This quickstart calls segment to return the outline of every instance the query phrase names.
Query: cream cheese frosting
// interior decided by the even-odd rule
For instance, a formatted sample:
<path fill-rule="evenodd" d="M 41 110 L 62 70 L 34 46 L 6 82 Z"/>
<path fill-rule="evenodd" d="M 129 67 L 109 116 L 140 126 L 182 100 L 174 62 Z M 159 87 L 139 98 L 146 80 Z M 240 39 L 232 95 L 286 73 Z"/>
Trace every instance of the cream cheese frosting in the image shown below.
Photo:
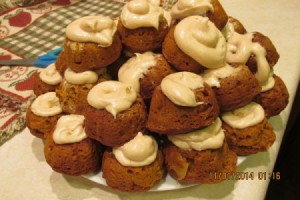
<path fill-rule="evenodd" d="M 138 92 L 140 91 L 140 85 L 139 80 L 144 77 L 144 76 L 148 71 L 151 67 L 155 66 L 157 62 L 156 59 L 159 54 L 155 54 L 151 52 L 146 52 L 142 54 L 136 53 L 134 57 L 130 58 L 127 62 L 122 65 L 118 72 L 118 79 L 119 81 L 124 83 L 129 84 Z"/>
<path fill-rule="evenodd" d="M 211 69 L 205 70 L 202 76 L 205 82 L 212 87 L 216 87 L 219 88 L 220 86 L 220 79 L 222 79 L 235 74 L 236 73 L 242 68 L 239 67 L 235 68 L 231 66 L 228 64 L 227 64 L 223 67 L 215 69 Z"/>
<path fill-rule="evenodd" d="M 140 131 L 136 136 L 136 137 L 131 140 L 123 145 L 123 146 L 113 148 L 113 153 L 118 161 L 124 166 L 128 166 L 137 167 L 145 166 L 150 164 L 156 159 L 158 148 L 157 142 L 155 140 L 152 136 L 142 134 Z"/>
<path fill-rule="evenodd" d="M 112 45 L 113 41 L 114 35 L 117 29 L 117 21 L 110 18 L 111 17 L 104 16 L 98 15 L 100 16 L 86 16 L 78 19 L 69 24 L 66 28 L 66 36 L 71 40 L 77 42 L 91 42 L 96 43 L 100 46 L 104 47 L 108 47 Z"/>
<path fill-rule="evenodd" d="M 67 82 L 72 84 L 79 85 L 88 84 L 92 84 L 96 82 L 97 82 L 98 78 L 98 74 L 96 72 L 92 71 L 86 71 L 78 73 L 75 72 L 69 68 L 67 68 L 64 74 L 64 77 Z"/>
<path fill-rule="evenodd" d="M 59 101 L 58 97 L 57 97 L 55 92 L 48 92 L 37 97 L 33 102 L 31 106 L 31 110 L 35 115 L 43 117 L 48 117 L 56 115 L 61 113 L 62 112 L 62 108 Z"/>
<path fill-rule="evenodd" d="M 226 112 L 221 115 L 222 120 L 234 128 L 241 129 L 256 125 L 263 121 L 265 117 L 264 108 L 263 110 L 262 106 L 257 103 L 253 102 L 250 103 L 242 107 L 229 112 Z"/>
<path fill-rule="evenodd" d="M 183 134 L 173 135 L 169 135 L 168 138 L 173 144 L 182 149 L 187 150 L 193 150 L 200 151 L 208 149 L 215 149 L 219 148 L 223 145 L 225 136 L 224 132 L 222 129 L 222 123 L 221 121 L 218 117 L 211 125 L 205 128 L 195 131 Z"/>
<path fill-rule="evenodd" d="M 159 25 L 160 19 L 163 15 L 164 13 L 163 9 L 159 6 L 158 1 L 144 0 L 133 0 L 128 2 L 127 2 L 123 8 L 120 15 L 120 19 L 124 27 L 128 28 L 129 29 L 134 29 L 142 27 L 153 27 L 158 30 L 159 29 Z"/>
<path fill-rule="evenodd" d="M 53 139 L 56 144 L 66 144 L 79 142 L 87 138 L 84 127 L 84 116 L 82 115 L 78 115 L 72 114 L 70 115 L 66 115 L 59 118 L 53 133 Z"/>
<path fill-rule="evenodd" d="M 97 109 L 104 109 L 110 113 L 116 118 L 117 114 L 130 108 L 132 104 L 136 101 L 137 96 L 137 92 L 132 88 L 132 86 L 126 84 L 118 81 L 104 81 L 94 86 L 89 92 L 87 98 L 88 104 Z"/>
<path fill-rule="evenodd" d="M 261 87 L 261 92 L 265 92 L 271 90 L 275 85 L 275 80 L 273 76 L 271 74 L 268 79 Z"/>
<path fill-rule="evenodd" d="M 235 31 L 234 25 L 228 20 L 225 26 L 222 30 L 222 34 L 223 34 L 226 40 L 227 40 L 232 36 Z"/>
<path fill-rule="evenodd" d="M 161 83 L 161 87 L 163 94 L 167 96 L 167 98 L 177 105 L 194 107 L 204 103 L 202 102 L 197 102 L 194 90 L 198 88 L 203 87 L 204 82 L 201 76 L 198 75 L 190 72 L 178 72 L 169 75 L 164 78 Z"/>
<path fill-rule="evenodd" d="M 41 80 L 45 83 L 49 84 L 50 85 L 55 85 L 59 84 L 62 80 L 63 78 L 57 70 L 56 71 L 55 63 L 52 63 L 40 72 L 39 76 Z"/>
<path fill-rule="evenodd" d="M 253 33 L 241 34 L 234 32 L 230 38 L 228 39 L 227 48 L 226 60 L 230 63 L 241 63 L 246 64 L 249 58 L 252 54 L 254 55 L 257 63 L 257 72 L 254 74 L 256 78 L 261 86 L 265 84 L 268 80 L 270 76 L 271 72 L 271 68 L 266 58 L 266 52 L 265 48 L 260 45 L 260 44 L 256 42 L 252 42 L 253 37 Z"/>
<path fill-rule="evenodd" d="M 226 47 L 226 41 L 224 37 L 217 27 L 206 17 L 198 16 L 189 16 L 180 21 L 176 26 L 174 31 L 174 35 L 175 41 L 178 47 L 186 54 L 203 66 L 207 68 L 217 68 L 221 67 L 225 65 Z"/>
<path fill-rule="evenodd" d="M 211 0 L 179 0 L 172 6 L 171 11 L 172 20 L 173 19 L 182 19 L 188 16 L 197 15 L 206 16 L 206 13 L 209 11 L 214 11 L 213 4 L 212 6 Z"/>

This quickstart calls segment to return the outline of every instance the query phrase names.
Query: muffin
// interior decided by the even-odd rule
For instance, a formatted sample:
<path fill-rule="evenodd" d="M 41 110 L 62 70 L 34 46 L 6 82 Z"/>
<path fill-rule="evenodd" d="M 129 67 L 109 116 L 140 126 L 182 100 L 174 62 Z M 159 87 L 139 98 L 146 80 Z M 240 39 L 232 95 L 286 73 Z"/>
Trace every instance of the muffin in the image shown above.
<path fill-rule="evenodd" d="M 265 84 L 271 75 L 273 67 L 277 62 L 279 58 L 279 54 L 277 53 L 276 49 L 269 38 L 258 32 L 252 33 L 240 34 L 235 31 L 228 40 L 227 46 L 226 61 L 231 64 L 234 63 L 246 64 L 249 68 L 252 73 L 254 73 L 261 86 Z"/>
<path fill-rule="evenodd" d="M 55 126 L 58 119 L 63 115 L 59 100 L 57 97 L 55 92 L 48 92 L 37 97 L 28 108 L 26 114 L 26 124 L 31 134 L 39 138 L 44 139 L 46 134 L 50 133 Z"/>
<path fill-rule="evenodd" d="M 112 63 L 117 60 L 121 53 L 122 47 L 121 41 L 119 36 L 117 32 L 117 22 L 109 17 L 103 16 L 86 16 L 76 20 L 69 24 L 66 28 L 66 37 L 64 43 L 64 52 L 67 66 L 76 72 L 82 72 L 90 70 L 95 70 L 106 67 Z"/>
<path fill-rule="evenodd" d="M 100 144 L 91 139 L 86 136 L 84 129 L 84 116 L 71 114 L 72 115 L 66 115 L 59 118 L 56 125 L 54 130 L 49 134 L 46 135 L 45 143 L 44 148 L 44 153 L 46 161 L 51 167 L 55 171 L 64 174 L 73 176 L 77 176 L 82 175 L 88 173 L 94 172 L 100 169 L 101 165 L 102 152 Z"/>
<path fill-rule="evenodd" d="M 65 72 L 64 79 L 61 83 L 56 90 L 57 96 L 60 100 L 63 111 L 70 114 L 82 114 L 83 110 L 82 111 L 82 107 L 87 101 L 87 96 L 89 91 L 93 86 L 102 81 L 106 80 L 105 75 L 105 69 L 98 72 L 92 71 L 88 71 L 77 73 L 69 68 Z"/>
<path fill-rule="evenodd" d="M 226 112 L 220 115 L 223 122 L 222 124 L 227 142 L 230 148 L 238 154 L 236 155 L 245 155 L 254 154 L 260 152 L 267 151 L 271 147 L 274 142 L 276 138 L 275 134 L 271 125 L 268 121 L 265 115 L 264 109 L 258 104 L 254 102 L 252 102 L 242 107 L 237 109 L 230 112 Z"/>
<path fill-rule="evenodd" d="M 103 176 L 108 186 L 121 191 L 130 192 L 138 192 L 147 191 L 163 179 L 165 175 L 165 171 L 163 165 L 163 160 L 164 162 L 162 151 L 158 148 L 158 144 L 152 136 L 142 134 L 140 131 L 134 138 L 120 147 L 116 147 L 111 150 L 106 150 L 104 153 L 102 162 L 103 164 L 102 168 Z"/>
<path fill-rule="evenodd" d="M 52 64 L 41 70 L 43 71 L 36 73 L 35 72 L 34 79 L 33 91 L 36 96 L 49 92 L 55 92 L 56 89 L 59 85 L 63 78 L 62 77 L 58 71 L 57 71 L 54 63 Z"/>
<path fill-rule="evenodd" d="M 162 43 L 169 29 L 169 25 L 167 20 L 164 16 L 164 12 L 162 8 L 158 4 L 153 1 L 149 0 L 133 0 L 126 3 L 123 8 L 120 15 L 118 25 L 118 31 L 121 37 L 122 42 L 125 47 L 126 51 L 134 53 L 142 53 L 148 51 L 153 51 L 157 49 L 161 48 Z"/>
<path fill-rule="evenodd" d="M 68 67 L 67 64 L 64 50 L 62 50 L 58 56 L 56 61 L 55 64 L 56 70 L 59 72 L 61 76 L 64 76 L 65 71 Z"/>
<path fill-rule="evenodd" d="M 85 127 L 87 135 L 105 145 L 113 147 L 120 146 L 134 138 L 139 131 L 144 131 L 147 117 L 146 108 L 142 98 L 136 92 L 132 87 L 117 81 L 104 81 L 94 86 L 89 92 L 87 98 L 87 103 L 84 108 L 85 109 L 84 114 L 86 118 L 85 123 Z"/>
<path fill-rule="evenodd" d="M 271 82 L 269 87 L 263 87 L 262 92 L 258 95 L 255 97 L 254 101 L 258 103 L 264 108 L 265 112 L 267 118 L 280 114 L 281 111 L 285 109 L 285 108 L 288 104 L 289 100 L 289 94 L 286 86 L 280 77 L 274 74 L 270 80 L 270 82 Z"/>
<path fill-rule="evenodd" d="M 180 183 L 186 183 L 191 184 L 200 183 L 207 184 L 218 183 L 226 179 L 220 177 L 216 177 L 215 174 L 235 173 L 237 162 L 237 154 L 229 149 L 225 139 L 224 133 L 221 127 L 221 121 L 218 117 L 210 126 L 193 132 L 182 134 L 168 136 L 168 141 L 164 145 L 163 150 L 165 157 L 166 168 L 169 174 Z"/>
<path fill-rule="evenodd" d="M 221 67 L 225 65 L 226 45 L 226 41 L 223 35 L 216 27 L 207 17 L 197 16 L 190 16 L 180 21 L 177 25 L 172 27 L 168 33 L 163 43 L 162 52 L 168 62 L 175 68 L 179 71 L 187 71 L 197 73 L 201 73 L 207 68 L 217 68 Z"/>
<path fill-rule="evenodd" d="M 215 69 L 211 69 L 207 70 L 202 74 L 201 74 L 205 82 L 212 87 L 215 92 L 221 111 L 229 111 L 243 106 L 247 104 L 255 98 L 260 92 L 261 88 L 257 80 L 248 68 L 244 65 L 239 65 L 235 66 L 225 65 L 227 66 Z"/>
<path fill-rule="evenodd" d="M 130 58 L 127 62 L 123 64 L 118 72 L 118 80 L 124 83 L 129 84 L 138 92 L 139 92 L 144 100 L 150 101 L 154 90 L 156 86 L 160 85 L 162 79 L 166 76 L 170 74 L 175 72 L 161 54 L 156 54 L 152 52 L 146 52 L 142 54 L 136 53 L 134 57 Z"/>
<path fill-rule="evenodd" d="M 155 88 L 151 101 L 147 124 L 147 129 L 160 134 L 168 134 L 166 135 L 184 133 L 200 129 L 211 124 L 216 119 L 219 114 L 219 106 L 213 89 L 203 81 L 202 77 L 196 74 L 189 72 L 177 72 L 167 76 L 162 80 L 161 85 Z"/>
<path fill-rule="evenodd" d="M 227 14 L 218 0 L 201 1 L 189 0 L 179 0 L 172 6 L 171 11 L 171 15 L 172 19 L 178 21 L 186 17 L 194 15 L 199 15 L 204 17 L 208 17 L 210 21 L 212 21 L 219 30 L 222 30 L 225 26 L 227 22 L 228 18 Z"/>

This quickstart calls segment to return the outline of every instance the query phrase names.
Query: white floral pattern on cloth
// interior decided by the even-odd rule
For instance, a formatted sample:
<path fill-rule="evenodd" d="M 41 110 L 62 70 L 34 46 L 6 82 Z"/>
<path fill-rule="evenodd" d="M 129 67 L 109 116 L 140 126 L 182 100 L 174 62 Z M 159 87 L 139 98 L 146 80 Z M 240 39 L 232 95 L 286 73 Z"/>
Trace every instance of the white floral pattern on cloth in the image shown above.
<path fill-rule="evenodd" d="M 25 7 L 19 7 L 13 8 L 0 12 L 0 39 L 5 38 L 16 33 L 20 31 L 31 24 L 37 19 L 47 13 L 65 6 L 66 6 L 77 2 L 81 0 L 43 0 L 38 3 L 34 3 Z"/>
<path fill-rule="evenodd" d="M 37 69 L 33 67 L 25 67 L 17 66 L 15 67 L 0 67 L 0 86 L 1 84 L 0 93 L 0 144 L 10 137 L 16 132 L 23 129 L 25 125 L 25 119 L 26 109 L 30 102 L 33 97 L 32 93 L 33 85 L 33 76 L 37 71 Z"/>
<path fill-rule="evenodd" d="M 26 67 L 20 66 L 12 67 L 0 66 L 0 145 L 8 139 L 25 128 L 25 120 L 26 110 L 31 101 L 34 97 L 32 89 L 33 89 L 33 75 L 39 70 L 34 67 Z M 60 8 L 79 2 L 81 0 L 42 0 L 35 3 L 21 7 L 11 8 L 0 12 L 0 39 L 8 39 L 29 26 L 38 19 L 44 15 Z M 7 60 L 24 58 L 29 55 L 20 55 L 22 52 L 14 52 L 4 47 L 0 46 L 0 60 Z"/>

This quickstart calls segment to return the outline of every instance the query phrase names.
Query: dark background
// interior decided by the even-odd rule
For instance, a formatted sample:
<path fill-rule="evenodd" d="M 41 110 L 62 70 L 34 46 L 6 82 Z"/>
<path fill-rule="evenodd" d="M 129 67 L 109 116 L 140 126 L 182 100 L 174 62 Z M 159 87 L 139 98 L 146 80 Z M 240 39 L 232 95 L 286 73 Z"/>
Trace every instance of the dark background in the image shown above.
<path fill-rule="evenodd" d="M 270 183 L 265 200 L 300 200 L 300 89 L 298 83 L 298 88 L 292 108 L 291 112 L 284 137 L 282 143 L 276 163 L 273 172 L 280 172 L 280 180 L 272 180 Z"/>

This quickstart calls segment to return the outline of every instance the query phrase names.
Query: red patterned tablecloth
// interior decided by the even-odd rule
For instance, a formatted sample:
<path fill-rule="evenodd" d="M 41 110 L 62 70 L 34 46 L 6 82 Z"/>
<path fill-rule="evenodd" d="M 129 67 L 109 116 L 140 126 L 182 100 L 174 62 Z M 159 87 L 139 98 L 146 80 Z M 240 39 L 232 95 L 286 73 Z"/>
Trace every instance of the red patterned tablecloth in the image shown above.
<path fill-rule="evenodd" d="M 95 15 L 104 14 L 102 15 L 116 16 L 119 12 L 123 4 L 115 1 L 91 0 L 82 1 L 78 0 L 42 0 L 37 3 L 21 7 L 12 8 L 0 13 L 0 60 L 5 60 L 21 58 L 28 58 L 40 55 L 55 48 L 63 46 L 64 32 L 66 25 L 77 18 L 88 15 Z M 25 126 L 25 115 L 27 107 L 33 97 L 33 75 L 40 69 L 33 67 L 16 66 L 14 67 L 1 66 L 0 69 L 0 145 L 5 141 L 22 130 Z"/>

